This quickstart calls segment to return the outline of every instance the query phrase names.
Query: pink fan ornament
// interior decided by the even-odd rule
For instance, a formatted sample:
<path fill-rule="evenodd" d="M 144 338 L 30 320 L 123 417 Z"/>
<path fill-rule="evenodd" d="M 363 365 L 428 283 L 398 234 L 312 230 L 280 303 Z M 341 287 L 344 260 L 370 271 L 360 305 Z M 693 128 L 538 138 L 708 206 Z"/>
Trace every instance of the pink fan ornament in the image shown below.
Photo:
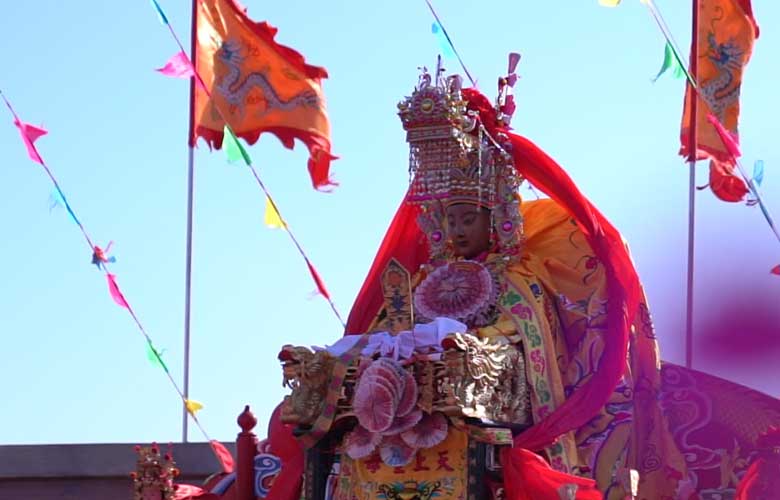
<path fill-rule="evenodd" d="M 415 448 L 431 448 L 441 443 L 446 439 L 448 427 L 446 417 L 442 414 L 438 412 L 429 415 L 425 415 L 417 425 L 411 429 L 400 434 L 400 438 L 408 445 Z"/>

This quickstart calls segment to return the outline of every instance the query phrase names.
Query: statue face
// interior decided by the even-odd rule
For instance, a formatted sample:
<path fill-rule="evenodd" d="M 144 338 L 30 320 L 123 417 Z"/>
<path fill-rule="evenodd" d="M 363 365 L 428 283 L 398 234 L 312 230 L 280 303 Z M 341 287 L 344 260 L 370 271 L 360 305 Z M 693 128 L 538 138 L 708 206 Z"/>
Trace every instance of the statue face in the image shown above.
<path fill-rule="evenodd" d="M 473 259 L 490 248 L 490 211 L 477 205 L 464 203 L 450 205 L 446 210 L 448 235 L 453 244 L 455 254 L 466 259 Z"/>

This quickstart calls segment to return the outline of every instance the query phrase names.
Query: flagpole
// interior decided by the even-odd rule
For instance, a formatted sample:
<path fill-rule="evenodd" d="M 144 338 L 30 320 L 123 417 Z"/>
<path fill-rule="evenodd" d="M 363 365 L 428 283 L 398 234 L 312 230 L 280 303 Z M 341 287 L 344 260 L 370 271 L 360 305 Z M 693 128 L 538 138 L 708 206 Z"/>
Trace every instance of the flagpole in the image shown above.
<path fill-rule="evenodd" d="M 182 442 L 188 442 L 188 413 L 186 402 L 189 398 L 190 341 L 192 253 L 193 231 L 194 187 L 194 155 L 195 119 L 194 115 L 195 83 L 195 77 L 191 77 L 190 84 L 189 127 L 187 140 L 188 146 L 188 177 L 187 200 L 186 245 L 185 286 L 184 337 L 184 359 L 183 390 L 185 401 L 183 406 L 182 427 Z M 190 59 L 196 68 L 197 15 L 197 0 L 192 0 L 191 21 L 191 46 Z"/>
<path fill-rule="evenodd" d="M 695 173 L 697 148 L 698 100 L 698 94 L 694 88 L 690 87 L 689 94 L 691 101 L 691 108 L 689 130 L 689 153 L 688 157 L 689 169 L 689 199 L 688 224 L 687 286 L 686 326 L 685 349 L 685 358 L 686 368 L 691 369 L 693 357 L 693 320 L 694 298 L 694 269 L 695 207 L 696 179 Z M 698 48 L 699 0 L 692 0 L 692 32 L 690 70 L 693 80 L 697 82 Z M 693 83 L 688 82 L 689 87 Z"/>

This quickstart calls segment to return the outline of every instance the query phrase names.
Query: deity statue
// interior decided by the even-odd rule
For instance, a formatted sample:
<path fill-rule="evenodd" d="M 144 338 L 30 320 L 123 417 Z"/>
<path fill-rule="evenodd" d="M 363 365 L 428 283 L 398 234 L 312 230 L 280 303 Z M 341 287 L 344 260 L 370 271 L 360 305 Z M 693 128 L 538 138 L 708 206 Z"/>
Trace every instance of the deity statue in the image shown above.
<path fill-rule="evenodd" d="M 685 463 L 674 443 L 659 405 L 660 363 L 650 315 L 637 275 L 621 235 L 578 189 L 557 163 L 530 141 L 509 131 L 512 106 L 507 106 L 506 78 L 495 105 L 475 89 L 462 88 L 460 78 L 424 74 L 410 95 L 398 105 L 410 150 L 410 185 L 354 305 L 342 340 L 322 352 L 287 346 L 279 356 L 285 364 L 285 381 L 294 391 L 282 407 L 282 420 L 295 424 L 305 446 L 331 449 L 333 456 L 319 471 L 330 478 L 320 486 L 332 498 L 593 498 L 624 499 L 638 494 L 643 498 L 675 498 L 680 478 L 686 478 Z M 518 193 L 522 182 L 529 182 L 549 197 L 525 203 Z M 308 472 L 303 488 L 317 481 Z"/>

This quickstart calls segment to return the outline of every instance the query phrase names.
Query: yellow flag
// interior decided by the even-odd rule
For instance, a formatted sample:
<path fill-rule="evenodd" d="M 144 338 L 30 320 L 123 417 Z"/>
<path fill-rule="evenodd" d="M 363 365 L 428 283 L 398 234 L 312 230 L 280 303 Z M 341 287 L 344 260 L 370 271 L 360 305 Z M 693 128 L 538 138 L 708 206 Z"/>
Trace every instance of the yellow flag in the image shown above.
<path fill-rule="evenodd" d="M 275 229 L 285 229 L 285 224 L 282 220 L 280 215 L 273 205 L 268 197 L 266 197 L 266 202 L 264 220 L 265 225 L 269 227 Z"/>
<path fill-rule="evenodd" d="M 187 409 L 188 413 L 193 414 L 191 415 L 195 416 L 196 412 L 202 409 L 205 406 L 201 403 L 193 400 L 187 399 L 185 401 L 185 405 Z"/>
<path fill-rule="evenodd" d="M 599 5 L 606 7 L 617 7 L 619 4 L 621 0 L 598 0 Z"/>

